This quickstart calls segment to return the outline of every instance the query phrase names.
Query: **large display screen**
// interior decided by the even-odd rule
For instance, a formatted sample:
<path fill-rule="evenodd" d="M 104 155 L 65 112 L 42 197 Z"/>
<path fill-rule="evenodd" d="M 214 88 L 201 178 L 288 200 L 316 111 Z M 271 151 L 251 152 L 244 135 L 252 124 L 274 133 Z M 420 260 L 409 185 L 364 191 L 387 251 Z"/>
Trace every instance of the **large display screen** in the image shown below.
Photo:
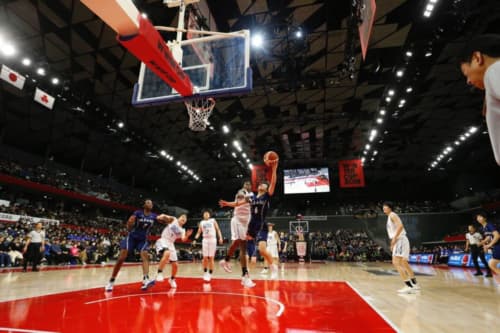
<path fill-rule="evenodd" d="M 330 181 L 328 168 L 314 168 L 292 169 L 284 169 L 284 193 L 287 194 L 314 193 L 321 193 L 330 192 Z"/>

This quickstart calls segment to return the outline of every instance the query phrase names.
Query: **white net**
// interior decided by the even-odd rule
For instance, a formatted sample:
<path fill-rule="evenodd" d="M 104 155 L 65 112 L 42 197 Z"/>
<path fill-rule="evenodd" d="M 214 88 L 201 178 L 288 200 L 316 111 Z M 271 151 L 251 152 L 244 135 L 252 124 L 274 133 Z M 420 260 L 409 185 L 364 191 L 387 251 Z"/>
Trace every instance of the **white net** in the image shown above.
<path fill-rule="evenodd" d="M 185 104 L 188 111 L 189 117 L 189 128 L 194 131 L 204 131 L 209 123 L 208 120 L 215 106 L 215 99 L 211 98 L 201 97 L 203 98 L 197 98 L 185 101 Z"/>

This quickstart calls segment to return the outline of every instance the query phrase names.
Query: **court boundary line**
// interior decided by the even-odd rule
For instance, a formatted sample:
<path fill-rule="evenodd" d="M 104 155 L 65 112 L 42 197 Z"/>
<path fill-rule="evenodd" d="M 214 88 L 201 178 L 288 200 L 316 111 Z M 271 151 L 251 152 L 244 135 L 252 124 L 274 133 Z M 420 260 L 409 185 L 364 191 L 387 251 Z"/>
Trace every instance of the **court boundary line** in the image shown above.
<path fill-rule="evenodd" d="M 253 295 L 237 293 L 219 292 L 210 292 L 188 291 L 182 291 L 180 292 L 175 292 L 175 295 L 182 294 L 203 294 L 222 295 L 239 296 L 256 298 L 261 300 L 265 300 L 267 302 L 271 302 L 278 305 L 280 310 L 276 313 L 276 317 L 280 317 L 284 313 L 285 309 L 285 305 L 282 303 L 276 300 L 262 296 Z M 120 299 L 140 296 L 163 295 L 170 295 L 170 292 L 156 292 L 158 293 L 136 294 L 126 295 L 114 297 L 105 298 L 84 303 L 86 305 L 90 305 L 108 301 Z"/>
<path fill-rule="evenodd" d="M 354 287 L 349 281 L 342 281 L 346 284 L 365 302 L 369 305 L 372 310 L 374 311 L 392 327 L 397 333 L 401 333 L 401 332 L 397 326 L 385 315 L 372 304 L 369 300 L 365 298 L 365 296 L 361 294 L 359 290 Z"/>
<path fill-rule="evenodd" d="M 14 332 L 18 332 L 35 333 L 60 333 L 57 331 L 50 331 L 38 330 L 22 329 L 16 328 L 0 327 L 0 331 L 5 330 L 5 331 Z"/>

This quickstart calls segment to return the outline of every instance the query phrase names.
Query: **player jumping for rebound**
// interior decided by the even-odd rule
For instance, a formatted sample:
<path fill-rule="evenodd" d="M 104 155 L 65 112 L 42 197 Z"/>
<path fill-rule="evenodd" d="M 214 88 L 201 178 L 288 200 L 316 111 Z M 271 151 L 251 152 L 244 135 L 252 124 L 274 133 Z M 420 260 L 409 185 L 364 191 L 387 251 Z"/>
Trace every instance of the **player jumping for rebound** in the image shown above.
<path fill-rule="evenodd" d="M 178 267 L 177 260 L 177 252 L 174 244 L 176 239 L 180 239 L 185 242 L 193 232 L 190 228 L 187 232 L 183 227 L 187 221 L 187 217 L 184 213 L 178 218 L 168 217 L 171 222 L 170 224 L 166 226 L 162 232 L 161 236 L 156 243 L 156 249 L 157 253 L 161 258 L 158 267 L 158 271 L 156 279 L 159 282 L 164 281 L 163 270 L 168 262 L 172 263 L 171 272 L 171 276 L 169 280 L 169 283 L 172 288 L 178 288 L 175 279 Z"/>
<path fill-rule="evenodd" d="M 242 189 L 237 192 L 234 202 L 229 202 L 222 200 L 219 203 L 222 207 L 226 206 L 234 207 L 234 212 L 231 221 L 231 234 L 232 244 L 225 258 L 220 263 L 224 270 L 228 272 L 232 272 L 229 260 L 239 245 L 240 253 L 239 257 L 242 270 L 242 284 L 247 287 L 252 287 L 255 285 L 249 277 L 248 270 L 248 265 L 246 257 L 247 249 L 247 236 L 248 224 L 250 220 L 250 206 L 249 202 L 250 198 L 253 194 L 251 192 L 251 184 L 249 181 L 245 181 Z M 225 202 L 224 206 L 221 204 Z"/>
<path fill-rule="evenodd" d="M 272 168 L 270 184 L 263 182 L 258 185 L 258 192 L 251 197 L 249 199 L 251 210 L 251 219 L 248 228 L 248 237 L 256 241 L 260 255 L 264 257 L 267 264 L 271 269 L 272 274 L 271 278 L 277 278 L 278 267 L 273 263 L 273 259 L 271 255 L 267 250 L 267 242 L 268 228 L 266 220 L 267 212 L 270 206 L 270 198 L 274 193 L 276 182 L 276 175 L 278 164 L 278 159 L 273 160 L 267 160 L 263 161 Z M 223 207 L 228 206 L 233 207 L 237 207 L 240 203 L 229 203 L 222 200 L 218 203 Z"/>
<path fill-rule="evenodd" d="M 154 280 L 149 280 L 148 237 L 151 229 L 155 222 L 160 222 L 166 224 L 171 221 L 166 214 L 158 215 L 152 212 L 153 206 L 153 202 L 148 199 L 144 201 L 143 210 L 137 210 L 130 217 L 127 222 L 127 228 L 129 231 L 126 237 L 121 241 L 120 245 L 121 249 L 119 257 L 113 269 L 112 275 L 108 283 L 105 287 L 105 291 L 109 292 L 113 290 L 115 280 L 122 266 L 128 255 L 129 251 L 139 250 L 142 261 L 143 275 L 143 281 L 141 289 L 146 291 L 150 286 L 154 285 Z"/>

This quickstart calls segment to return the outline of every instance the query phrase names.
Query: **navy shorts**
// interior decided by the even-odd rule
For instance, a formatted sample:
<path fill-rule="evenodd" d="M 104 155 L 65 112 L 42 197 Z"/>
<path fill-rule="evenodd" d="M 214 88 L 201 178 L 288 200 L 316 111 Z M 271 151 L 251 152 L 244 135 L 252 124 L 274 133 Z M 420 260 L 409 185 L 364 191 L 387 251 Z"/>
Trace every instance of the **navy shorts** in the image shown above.
<path fill-rule="evenodd" d="M 500 245 L 496 245 L 492 247 L 492 258 L 498 260 L 500 260 Z"/>
<path fill-rule="evenodd" d="M 247 255 L 250 257 L 255 257 L 256 255 L 256 251 L 255 240 L 253 239 L 247 241 Z"/>
<path fill-rule="evenodd" d="M 120 243 L 120 247 L 123 251 L 123 249 L 130 251 L 138 250 L 139 251 L 148 251 L 149 247 L 149 245 L 147 239 L 142 237 L 138 237 L 133 235 L 127 235 Z"/>
<path fill-rule="evenodd" d="M 261 241 L 267 241 L 268 227 L 266 222 L 262 221 L 254 220 L 252 219 L 249 224 L 247 234 L 251 237 L 256 241 L 256 244 Z"/>

